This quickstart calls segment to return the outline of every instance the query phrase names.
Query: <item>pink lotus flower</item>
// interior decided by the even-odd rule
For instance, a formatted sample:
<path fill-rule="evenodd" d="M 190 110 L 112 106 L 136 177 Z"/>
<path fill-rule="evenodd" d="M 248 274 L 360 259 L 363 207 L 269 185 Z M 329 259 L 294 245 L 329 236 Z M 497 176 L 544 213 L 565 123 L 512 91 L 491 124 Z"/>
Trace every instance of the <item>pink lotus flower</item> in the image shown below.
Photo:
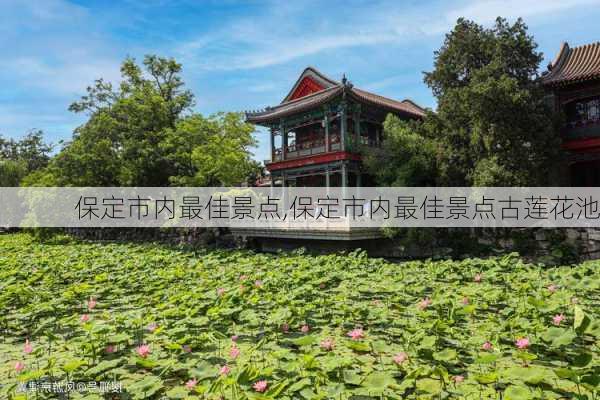
<path fill-rule="evenodd" d="M 191 379 L 186 382 L 185 387 L 190 390 L 194 388 L 197 384 L 198 381 L 194 378 L 195 379 Z"/>
<path fill-rule="evenodd" d="M 96 300 L 92 297 L 91 296 L 87 303 L 87 306 L 89 310 L 93 310 L 96 306 L 97 304 Z"/>
<path fill-rule="evenodd" d="M 348 336 L 353 340 L 359 340 L 364 338 L 364 332 L 362 329 L 358 328 L 356 328 L 347 333 L 347 337 Z"/>
<path fill-rule="evenodd" d="M 554 316 L 552 320 L 554 325 L 559 326 L 565 318 L 566 317 L 562 314 L 558 314 Z"/>
<path fill-rule="evenodd" d="M 29 354 L 33 352 L 33 347 L 27 338 L 26 340 L 23 351 L 25 354 Z"/>
<path fill-rule="evenodd" d="M 399 352 L 401 353 L 398 353 L 392 358 L 395 364 L 400 365 L 407 361 L 408 360 L 408 356 L 407 353 L 403 352 Z"/>
<path fill-rule="evenodd" d="M 248 277 L 248 276 L 244 274 L 240 276 L 239 279 L 241 281 L 243 281 L 247 279 Z"/>
<path fill-rule="evenodd" d="M 221 375 L 227 375 L 229 374 L 231 370 L 229 366 L 225 365 L 220 368 L 219 373 Z"/>
<path fill-rule="evenodd" d="M 287 323 L 283 323 L 285 324 L 282 324 L 281 329 L 283 333 L 288 333 L 289 331 L 289 325 Z"/>
<path fill-rule="evenodd" d="M 473 277 L 474 282 L 479 283 L 482 281 L 482 275 L 481 273 L 477 273 L 474 277 L 474 279 Z"/>
<path fill-rule="evenodd" d="M 234 345 L 231 349 L 229 354 L 232 359 L 236 359 L 240 354 L 240 350 L 235 346 Z"/>
<path fill-rule="evenodd" d="M 302 325 L 301 329 L 300 329 L 302 333 L 308 333 L 310 330 L 310 328 L 308 324 L 303 324 L 305 325 Z"/>
<path fill-rule="evenodd" d="M 324 289 L 326 286 L 326 284 L 324 283 L 320 283 L 319 286 L 320 289 Z"/>
<path fill-rule="evenodd" d="M 116 347 L 114 345 L 110 344 L 106 346 L 105 351 L 105 352 L 110 354 L 115 352 L 116 351 Z"/>
<path fill-rule="evenodd" d="M 255 382 L 253 386 L 254 390 L 261 393 L 266 391 L 268 384 L 266 380 L 261 380 L 259 381 Z"/>
<path fill-rule="evenodd" d="M 254 284 L 256 286 L 254 287 L 261 288 L 263 286 L 263 282 L 260 280 L 256 280 Z"/>
<path fill-rule="evenodd" d="M 493 345 L 488 341 L 487 341 L 482 345 L 482 349 L 486 351 L 489 351 L 493 349 Z"/>
<path fill-rule="evenodd" d="M 144 344 L 137 347 L 136 350 L 137 353 L 140 357 L 145 358 L 151 353 L 150 346 L 146 344 Z"/>
<path fill-rule="evenodd" d="M 334 343 L 333 339 L 329 338 L 325 339 L 326 340 L 321 341 L 320 346 L 323 350 L 330 351 L 332 351 L 334 347 Z"/>
<path fill-rule="evenodd" d="M 83 323 L 88 322 L 90 318 L 91 317 L 87 314 L 84 314 L 80 317 L 80 321 Z"/>
<path fill-rule="evenodd" d="M 468 297 L 464 297 L 461 302 L 462 302 L 463 305 L 467 305 L 471 302 L 470 301 Z"/>
<path fill-rule="evenodd" d="M 455 383 L 459 383 L 463 382 L 465 378 L 464 377 L 463 375 L 455 375 L 457 376 L 453 376 L 453 378 L 452 378 Z"/>
<path fill-rule="evenodd" d="M 517 340 L 516 339 L 515 345 L 520 349 L 526 349 L 528 346 L 529 348 L 530 343 L 528 338 L 521 338 Z"/>
<path fill-rule="evenodd" d="M 428 298 L 425 298 L 419 302 L 418 307 L 421 310 L 423 310 L 430 306 L 432 303 L 431 299 L 427 297 Z"/>
<path fill-rule="evenodd" d="M 237 341 L 239 338 L 239 336 L 237 335 L 232 335 L 231 337 L 231 341 L 236 342 L 237 342 Z"/>
<path fill-rule="evenodd" d="M 217 291 L 217 295 L 219 296 L 223 296 L 225 293 L 225 289 L 223 288 L 218 288 Z"/>
<path fill-rule="evenodd" d="M 19 373 L 25 369 L 25 364 L 22 362 L 21 361 L 17 361 L 14 366 L 15 371 L 18 373 Z"/>
<path fill-rule="evenodd" d="M 185 353 L 191 353 L 192 351 L 192 349 L 190 345 L 184 345 L 183 344 L 182 349 Z"/>
<path fill-rule="evenodd" d="M 547 286 L 547 289 L 552 293 L 556 292 L 558 289 L 558 288 L 555 284 L 551 284 Z"/>
<path fill-rule="evenodd" d="M 157 323 L 153 322 L 146 327 L 146 328 L 148 332 L 153 333 L 158 329 L 159 325 Z"/>

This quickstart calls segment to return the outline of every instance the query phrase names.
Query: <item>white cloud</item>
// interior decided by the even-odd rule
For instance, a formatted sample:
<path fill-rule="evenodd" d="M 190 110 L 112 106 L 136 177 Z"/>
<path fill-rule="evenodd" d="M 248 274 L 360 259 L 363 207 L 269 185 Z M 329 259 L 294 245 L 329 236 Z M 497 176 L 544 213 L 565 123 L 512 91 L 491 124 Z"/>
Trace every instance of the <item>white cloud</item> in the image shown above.
<path fill-rule="evenodd" d="M 376 91 L 391 86 L 396 86 L 404 84 L 412 84 L 419 81 L 420 77 L 420 72 L 416 71 L 410 73 L 399 75 L 390 76 L 379 80 L 373 81 L 361 86 L 361 88 L 365 90 Z M 414 75 L 419 75 L 416 79 Z"/>
<path fill-rule="evenodd" d="M 22 137 L 32 130 L 37 129 L 41 129 L 44 133 L 47 141 L 57 144 L 59 140 L 66 138 L 71 131 L 82 123 L 83 115 L 75 115 L 66 111 L 67 104 L 36 104 L 33 108 L 31 104 L 25 105 L 4 105 L 0 104 L 0 135 L 18 138 Z"/>
<path fill-rule="evenodd" d="M 273 90 L 279 87 L 279 85 L 273 82 L 263 82 L 265 83 L 260 83 L 248 86 L 247 87 L 246 89 L 250 92 L 258 93 L 274 91 Z"/>
<path fill-rule="evenodd" d="M 67 110 L 70 103 L 76 100 L 95 79 L 102 77 L 113 81 L 119 78 L 119 58 L 115 55 L 112 44 L 102 34 L 102 27 L 98 25 L 96 16 L 90 14 L 86 8 L 61 0 L 48 0 L 36 2 L 27 2 L 12 0 L 0 0 L 2 11 L 0 15 L 0 84 L 5 88 L 2 98 L 7 100 L 0 101 L 0 134 L 18 137 L 33 128 L 44 129 L 52 140 L 69 136 L 72 129 L 81 123 L 82 116 L 73 114 Z"/>
<path fill-rule="evenodd" d="M 249 69 L 267 67 L 273 65 L 281 64 L 300 57 L 311 55 L 327 50 L 359 46 L 379 44 L 393 41 L 396 37 L 392 34 L 383 35 L 385 34 L 375 32 L 371 33 L 359 34 L 344 34 L 313 37 L 305 39 L 290 38 L 282 43 L 275 41 L 266 46 L 261 46 L 254 50 L 243 54 L 231 57 L 219 57 L 216 61 L 216 66 L 222 69 Z M 210 69 L 212 66 L 212 61 L 207 61 L 204 66 Z"/>
<path fill-rule="evenodd" d="M 87 62 L 64 58 L 57 62 L 49 62 L 41 58 L 29 57 L 18 57 L 0 67 L 0 73 L 9 74 L 17 80 L 22 87 L 37 88 L 56 95 L 75 95 L 84 93 L 87 86 L 93 84 L 94 80 L 103 77 L 106 81 L 117 82 L 120 77 L 118 61 L 107 59 L 91 59 Z"/>
<path fill-rule="evenodd" d="M 119 61 L 114 55 L 111 44 L 103 40 L 99 34 L 99 27 L 95 25 L 95 17 L 83 7 L 61 0 L 47 0 L 40 2 L 19 2 L 11 0 L 5 0 L 0 18 L 0 24 L 7 33 L 0 38 L 0 43 L 2 62 L 0 66 L 0 82 L 10 80 L 16 88 L 38 89 L 52 95 L 66 95 L 83 94 L 87 86 L 93 83 L 94 79 L 103 77 L 109 80 L 119 79 Z"/>
<path fill-rule="evenodd" d="M 483 24 L 493 22 L 499 16 L 510 18 L 544 16 L 561 12 L 572 8 L 595 4 L 600 4 L 599 0 L 552 0 L 534 1 L 512 0 L 491 0 L 487 1 L 473 1 L 461 7 L 449 11 L 446 15 L 446 22 L 451 23 L 460 17 L 471 19 Z"/>
<path fill-rule="evenodd" d="M 432 6 L 422 4 L 417 7 L 398 7 L 398 2 L 371 3 L 352 9 L 348 4 L 343 15 L 336 10 L 333 16 L 326 10 L 322 10 L 323 19 L 311 20 L 310 16 L 298 14 L 302 11 L 297 7 L 281 7 L 282 2 L 272 3 L 263 16 L 240 17 L 226 23 L 227 27 L 219 31 L 196 37 L 179 46 L 176 51 L 186 63 L 207 70 L 238 70 L 262 68 L 285 63 L 298 58 L 341 48 L 399 43 L 410 40 L 418 40 L 433 35 L 439 35 L 449 30 L 459 17 L 465 17 L 486 25 L 500 15 L 510 18 L 523 17 L 539 17 L 562 12 L 577 7 L 600 3 L 600 0 L 554 0 L 531 2 L 520 0 L 468 0 L 449 8 L 447 2 Z M 332 23 L 332 18 L 339 23 Z M 305 10 L 312 7 L 304 6 Z"/>
<path fill-rule="evenodd" d="M 24 31 L 39 32 L 52 25 L 61 26 L 58 24 L 70 24 L 88 16 L 86 9 L 80 6 L 61 0 L 28 1 L 10 0 L 1 0 L 0 5 L 2 11 L 0 14 L 0 32 L 11 37 Z M 1 44 L 2 39 L 7 39 L 5 35 L 0 40 Z"/>

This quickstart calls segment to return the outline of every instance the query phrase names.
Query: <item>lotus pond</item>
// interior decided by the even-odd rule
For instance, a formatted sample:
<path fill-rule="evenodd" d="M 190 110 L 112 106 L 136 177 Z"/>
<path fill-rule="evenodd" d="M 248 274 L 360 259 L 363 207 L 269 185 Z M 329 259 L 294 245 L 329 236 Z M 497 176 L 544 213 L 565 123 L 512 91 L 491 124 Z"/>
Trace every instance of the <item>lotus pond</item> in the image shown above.
<path fill-rule="evenodd" d="M 239 251 L 192 251 L 148 244 L 38 243 L 25 234 L 0 235 L 0 398 L 52 398 L 64 396 L 38 389 L 62 382 L 84 383 L 89 387 L 69 392 L 68 398 L 102 399 L 364 399 L 425 398 L 522 399 L 600 399 L 600 261 L 560 267 L 526 264 L 514 254 L 494 259 L 391 263 L 356 252 L 348 255 L 310 256 L 299 253 L 270 255 Z M 102 382 L 119 382 L 120 389 L 107 394 L 97 389 Z M 28 390 L 34 382 L 38 384 L 36 392 Z"/>

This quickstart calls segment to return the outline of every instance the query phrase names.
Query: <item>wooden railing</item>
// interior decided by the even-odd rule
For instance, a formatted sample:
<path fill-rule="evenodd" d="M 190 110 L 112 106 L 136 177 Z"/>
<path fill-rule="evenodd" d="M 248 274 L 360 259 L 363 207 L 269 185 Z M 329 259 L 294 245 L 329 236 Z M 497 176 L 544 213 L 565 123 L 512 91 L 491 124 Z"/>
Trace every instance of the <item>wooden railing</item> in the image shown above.
<path fill-rule="evenodd" d="M 567 140 L 579 139 L 584 138 L 600 137 L 600 120 L 593 120 L 589 121 L 586 121 L 586 123 L 578 122 L 580 123 L 570 123 L 563 127 L 562 132 L 563 137 Z"/>
<path fill-rule="evenodd" d="M 318 154 L 322 154 L 326 152 L 325 139 L 312 140 L 298 143 L 290 146 L 287 146 L 285 159 L 292 159 L 314 155 Z M 329 151 L 341 151 L 341 145 L 339 135 L 331 135 L 329 142 Z M 272 155 L 272 162 L 283 161 L 282 148 L 276 148 Z"/>
<path fill-rule="evenodd" d="M 307 141 L 288 146 L 286 149 L 286 160 L 326 153 L 325 140 L 324 138 L 315 140 Z M 379 143 L 376 140 L 361 136 L 359 145 L 358 147 L 352 142 L 350 137 L 346 147 L 351 151 L 358 150 L 359 146 L 375 147 L 379 147 Z M 337 135 L 330 136 L 329 147 L 330 152 L 340 151 L 341 149 L 340 137 Z M 283 161 L 282 148 L 276 148 L 272 155 L 272 162 Z"/>

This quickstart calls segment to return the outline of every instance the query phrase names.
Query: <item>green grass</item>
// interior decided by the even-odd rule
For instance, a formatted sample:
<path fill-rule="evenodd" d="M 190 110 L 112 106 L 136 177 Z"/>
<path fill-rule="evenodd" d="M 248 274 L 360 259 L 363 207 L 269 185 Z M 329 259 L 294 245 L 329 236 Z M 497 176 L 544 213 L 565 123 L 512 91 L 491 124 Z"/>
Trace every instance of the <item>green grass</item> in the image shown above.
<path fill-rule="evenodd" d="M 311 256 L 300 254 L 263 255 L 242 251 L 185 251 L 156 245 L 78 243 L 40 244 L 23 234 L 0 235 L 0 384 L 0 398 L 25 398 L 17 393 L 19 383 L 42 378 L 63 381 L 122 381 L 123 392 L 115 398 L 280 399 L 417 398 L 600 399 L 600 263 L 590 262 L 574 266 L 554 267 L 526 264 L 514 255 L 496 259 L 393 264 L 358 253 L 347 255 Z M 71 393 L 70 398 L 101 398 L 97 393 Z M 142 358 L 135 349 L 146 343 L 151 353 Z M 265 380 L 268 388 L 262 393 L 255 391 L 254 383 Z M 527 337 L 530 346 L 519 350 L 514 342 Z M 563 314 L 565 318 L 559 326 L 553 325 L 553 317 Z M 26 339 L 32 344 L 32 353 L 23 352 Z M 97 305 L 90 311 L 86 300 L 96 298 Z M 231 369 L 226 376 L 218 373 L 225 364 Z M 21 372 L 14 371 L 17 361 L 25 365 Z M 239 350 L 238 358 L 232 358 L 232 347 Z M 90 315 L 87 323 L 81 320 L 83 314 Z M 37 398 L 53 397 L 39 392 Z M 347 336 L 355 328 L 355 338 Z M 491 349 L 481 349 L 489 341 Z M 481 273 L 481 283 L 474 280 Z M 403 352 L 409 357 L 401 362 Z"/>

